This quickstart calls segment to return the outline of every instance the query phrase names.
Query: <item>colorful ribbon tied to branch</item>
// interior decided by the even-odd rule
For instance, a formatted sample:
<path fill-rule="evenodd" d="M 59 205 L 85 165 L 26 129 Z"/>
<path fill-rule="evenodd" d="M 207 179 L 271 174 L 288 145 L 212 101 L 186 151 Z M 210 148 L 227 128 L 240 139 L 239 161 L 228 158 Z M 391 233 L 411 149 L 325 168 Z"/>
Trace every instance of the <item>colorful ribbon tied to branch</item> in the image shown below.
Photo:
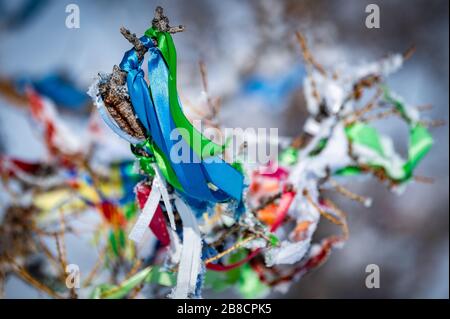
<path fill-rule="evenodd" d="M 234 200 L 240 203 L 242 199 L 243 181 L 243 175 L 231 165 L 222 160 L 219 156 L 225 148 L 209 140 L 190 123 L 183 112 L 180 104 L 176 86 L 176 52 L 172 37 L 169 33 L 150 28 L 140 40 L 147 47 L 150 54 L 148 65 L 148 75 L 150 86 L 147 85 L 138 55 L 134 48 L 126 53 L 120 65 L 121 69 L 127 72 L 127 85 L 130 97 L 135 113 L 147 131 L 148 137 L 145 142 L 136 146 L 144 149 L 153 155 L 153 159 L 169 184 L 190 201 L 202 203 L 214 203 Z M 150 160 L 141 158 L 140 163 L 145 171 L 147 166 L 144 162 Z M 146 172 L 153 174 L 149 167 Z M 155 47 L 153 39 L 158 43 Z"/>

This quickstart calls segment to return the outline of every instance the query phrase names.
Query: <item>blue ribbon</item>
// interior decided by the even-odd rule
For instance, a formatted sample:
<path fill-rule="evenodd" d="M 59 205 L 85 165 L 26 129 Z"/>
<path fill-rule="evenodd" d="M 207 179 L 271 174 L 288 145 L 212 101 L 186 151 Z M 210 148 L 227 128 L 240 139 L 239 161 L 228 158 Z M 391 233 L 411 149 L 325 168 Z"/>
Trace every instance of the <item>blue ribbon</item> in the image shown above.
<path fill-rule="evenodd" d="M 170 135 L 173 130 L 177 130 L 169 109 L 169 95 L 168 68 L 159 50 L 148 37 L 144 36 L 139 39 L 149 50 L 150 55 L 148 63 L 148 76 L 150 84 L 150 89 L 144 78 L 144 73 L 141 67 L 142 61 L 139 61 L 134 48 L 126 52 L 120 65 L 121 69 L 127 72 L 127 84 L 130 97 L 135 113 L 145 128 L 148 134 L 160 150 L 170 159 L 170 152 L 176 144 L 182 151 L 189 151 L 185 158 L 189 161 L 177 163 L 169 161 L 183 188 L 182 192 L 194 206 L 201 206 L 202 201 L 213 203 L 226 201 L 233 199 L 240 203 L 242 201 L 243 181 L 242 174 L 218 157 L 209 157 L 206 162 L 199 159 L 195 153 L 183 139 L 180 134 L 178 140 L 171 140 Z M 217 189 L 216 191 L 208 187 L 208 183 L 213 184 Z"/>

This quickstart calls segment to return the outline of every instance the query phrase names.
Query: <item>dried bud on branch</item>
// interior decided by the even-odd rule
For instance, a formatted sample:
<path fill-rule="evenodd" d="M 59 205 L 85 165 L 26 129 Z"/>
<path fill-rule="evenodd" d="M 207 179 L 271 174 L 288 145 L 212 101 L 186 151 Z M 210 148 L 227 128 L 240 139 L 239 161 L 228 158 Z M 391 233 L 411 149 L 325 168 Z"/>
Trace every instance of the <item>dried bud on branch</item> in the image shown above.
<path fill-rule="evenodd" d="M 145 138 L 145 130 L 140 122 L 136 117 L 131 102 L 126 85 L 126 79 L 127 73 L 115 65 L 111 74 L 108 74 L 99 85 L 99 91 L 106 107 L 109 113 L 114 119 L 121 129 L 130 135 L 136 138 L 141 139 Z M 184 30 L 184 26 L 172 27 L 169 26 L 169 19 L 164 15 L 162 7 L 157 7 L 155 11 L 155 16 L 152 22 L 152 26 L 163 32 L 176 33 Z M 137 56 L 140 62 L 148 50 L 134 33 L 124 27 L 120 27 L 120 32 L 133 46 L 136 51 Z"/>
<path fill-rule="evenodd" d="M 184 26 L 180 25 L 176 27 L 170 27 L 169 24 L 169 20 L 163 13 L 163 8 L 159 6 L 158 6 L 155 11 L 155 16 L 153 20 L 152 21 L 152 26 L 162 32 L 176 33 L 184 31 Z"/>

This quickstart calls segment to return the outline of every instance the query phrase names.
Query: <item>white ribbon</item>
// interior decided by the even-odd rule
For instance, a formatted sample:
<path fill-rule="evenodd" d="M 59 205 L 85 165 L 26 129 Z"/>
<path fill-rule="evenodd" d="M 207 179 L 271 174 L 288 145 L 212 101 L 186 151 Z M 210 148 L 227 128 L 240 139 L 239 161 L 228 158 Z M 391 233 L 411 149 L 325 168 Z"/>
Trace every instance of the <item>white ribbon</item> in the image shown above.
<path fill-rule="evenodd" d="M 162 196 L 169 219 L 172 231 L 176 231 L 175 220 L 173 210 L 170 200 L 170 197 L 161 175 L 159 169 L 156 164 L 151 164 L 156 174 L 154 178 L 152 183 L 151 192 L 145 204 L 142 212 L 132 230 L 129 235 L 130 239 L 138 243 L 141 242 L 145 232 L 153 217 L 157 207 Z"/>
<path fill-rule="evenodd" d="M 183 240 L 181 257 L 178 269 L 177 284 L 170 296 L 175 299 L 184 299 L 188 298 L 189 294 L 195 293 L 197 279 L 201 269 L 201 251 L 202 243 L 199 228 L 195 217 L 188 206 L 179 198 L 175 198 L 175 204 L 178 212 L 182 220 L 183 226 Z"/>
<path fill-rule="evenodd" d="M 154 178 L 152 185 L 150 194 L 139 217 L 129 235 L 129 239 L 134 241 L 139 244 L 141 242 L 146 230 L 147 230 L 156 210 L 161 198 L 161 193 L 158 180 Z"/>
<path fill-rule="evenodd" d="M 174 215 L 169 195 L 167 189 L 164 184 L 164 181 L 161 175 L 161 173 L 157 165 L 156 164 L 152 164 L 152 166 L 156 174 L 156 176 L 155 176 L 158 180 L 162 197 L 164 202 L 165 206 L 168 216 L 171 228 L 175 231 L 176 229 Z"/>

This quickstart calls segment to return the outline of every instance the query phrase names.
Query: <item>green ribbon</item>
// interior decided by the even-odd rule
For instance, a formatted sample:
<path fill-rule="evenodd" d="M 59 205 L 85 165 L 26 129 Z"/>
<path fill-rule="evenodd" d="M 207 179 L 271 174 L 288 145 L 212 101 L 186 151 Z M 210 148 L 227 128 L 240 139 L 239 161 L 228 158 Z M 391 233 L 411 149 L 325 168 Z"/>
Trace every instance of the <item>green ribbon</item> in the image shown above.
<path fill-rule="evenodd" d="M 431 135 L 428 130 L 424 127 L 420 125 L 416 125 L 410 132 L 410 146 L 408 150 L 408 161 L 405 163 L 404 168 L 405 172 L 408 177 L 411 177 L 414 169 L 428 152 L 430 150 L 433 143 L 433 139 Z"/>
<path fill-rule="evenodd" d="M 328 142 L 328 140 L 327 138 L 323 138 L 319 140 L 319 141 L 312 151 L 307 155 L 310 156 L 315 156 L 321 153 L 325 148 Z"/>
<path fill-rule="evenodd" d="M 151 139 L 147 138 L 145 141 L 132 147 L 132 151 L 138 160 L 140 165 L 141 169 L 150 176 L 154 176 L 155 174 L 152 164 L 156 162 L 161 172 L 170 185 L 171 185 L 178 190 L 183 191 L 183 188 L 180 182 L 173 169 L 169 160 L 165 155 Z M 139 149 L 150 152 L 152 155 L 143 155 L 137 151 Z"/>
<path fill-rule="evenodd" d="M 408 180 L 413 176 L 413 172 L 421 160 L 429 151 L 433 143 L 433 138 L 426 128 L 419 124 L 414 124 L 410 128 L 409 137 L 408 158 L 401 166 L 401 172 L 393 172 L 392 167 L 386 163 L 392 163 L 394 159 L 389 157 L 385 152 L 381 141 L 381 137 L 375 128 L 363 123 L 354 123 L 346 128 L 346 133 L 351 143 L 366 147 L 379 156 L 379 160 L 375 160 L 367 164 L 375 168 L 383 168 L 388 176 L 393 180 L 397 182 L 404 182 Z M 335 174 L 344 175 L 348 176 L 357 173 L 357 168 L 353 167 L 348 167 L 335 172 Z"/>
<path fill-rule="evenodd" d="M 149 266 L 141 270 L 134 275 L 128 279 L 124 281 L 119 285 L 115 285 L 103 284 L 96 287 L 93 291 L 90 297 L 93 299 L 120 299 L 126 297 L 135 288 L 139 285 L 146 283 L 157 284 L 163 286 L 170 287 L 174 286 L 176 282 L 176 278 L 174 274 L 162 271 L 160 267 L 153 267 Z"/>
<path fill-rule="evenodd" d="M 280 244 L 280 240 L 277 236 L 273 234 L 269 234 L 270 244 L 273 246 L 278 246 Z"/>
<path fill-rule="evenodd" d="M 410 116 L 404 103 L 393 95 L 387 87 L 383 85 L 383 99 L 394 106 L 399 113 L 401 117 L 409 126 L 409 137 L 408 158 L 402 165 L 400 174 L 392 174 L 391 167 L 384 164 L 394 160 L 388 157 L 383 148 L 381 141 L 381 137 L 375 128 L 362 123 L 355 123 L 346 128 L 346 132 L 347 136 L 352 143 L 361 145 L 367 147 L 379 155 L 380 161 L 368 164 L 376 168 L 383 168 L 388 176 L 393 180 L 397 182 L 404 182 L 410 179 L 413 175 L 414 170 L 422 159 L 429 151 L 433 143 L 433 138 L 427 129 L 422 125 L 418 123 Z M 335 172 L 335 174 L 348 176 L 358 173 L 358 168 L 354 167 L 347 167 Z"/>
<path fill-rule="evenodd" d="M 391 180 L 398 182 L 404 182 L 410 179 L 413 175 L 414 170 L 430 149 L 433 143 L 433 138 L 427 129 L 423 125 L 411 122 L 409 136 L 408 159 L 401 164 L 400 171 L 394 169 L 394 159 L 386 153 L 382 143 L 382 138 L 376 129 L 364 123 L 358 122 L 346 127 L 345 132 L 347 137 L 351 143 L 366 147 L 378 155 L 378 159 L 366 164 L 374 168 L 382 168 Z M 287 147 L 280 155 L 279 159 L 282 164 L 290 166 L 298 162 L 298 149 L 291 147 Z M 362 169 L 357 166 L 348 166 L 335 171 L 333 175 L 344 176 L 354 176 L 361 173 Z M 321 152 L 326 145 L 327 140 L 321 140 L 317 148 L 308 155 L 313 156 Z"/>
<path fill-rule="evenodd" d="M 111 250 L 116 257 L 120 255 L 121 251 L 125 248 L 126 240 L 124 230 L 119 228 L 119 229 L 114 230 L 110 230 L 109 237 L 109 245 Z"/>
<path fill-rule="evenodd" d="M 283 150 L 279 156 L 279 160 L 281 164 L 285 165 L 290 166 L 298 162 L 298 149 L 291 146 L 289 146 L 289 147 Z"/>
<path fill-rule="evenodd" d="M 176 49 L 171 35 L 167 32 L 161 32 L 152 27 L 145 32 L 145 36 L 157 40 L 157 45 L 167 65 L 169 72 L 169 98 L 170 112 L 177 127 L 180 128 L 179 132 L 187 143 L 194 151 L 200 159 L 202 159 L 223 153 L 226 146 L 224 145 L 219 145 L 213 142 L 196 129 L 185 116 L 179 103 L 177 89 L 177 79 L 176 81 L 177 72 Z"/>
<path fill-rule="evenodd" d="M 383 99 L 387 102 L 393 105 L 395 109 L 399 112 L 400 116 L 408 123 L 411 124 L 413 121 L 408 114 L 408 113 L 404 104 L 404 103 L 397 98 L 395 98 L 393 94 L 392 94 L 387 86 L 382 86 L 383 92 Z"/>
<path fill-rule="evenodd" d="M 279 156 L 279 160 L 281 164 L 288 166 L 294 165 L 294 164 L 298 162 L 298 157 L 299 149 L 292 146 L 290 146 L 283 150 Z M 318 155 L 326 146 L 328 142 L 328 138 L 322 138 L 308 155 L 310 157 Z"/>
<path fill-rule="evenodd" d="M 359 175 L 362 171 L 362 169 L 360 167 L 356 166 L 349 166 L 342 168 L 335 171 L 334 174 L 335 175 L 346 177 L 354 176 Z"/>
<path fill-rule="evenodd" d="M 376 129 L 363 123 L 358 122 L 354 124 L 346 127 L 345 130 L 346 135 L 349 139 L 351 141 L 358 144 L 363 145 L 369 148 L 379 154 L 379 155 L 384 157 L 384 151 L 382 146 L 380 137 Z"/>

